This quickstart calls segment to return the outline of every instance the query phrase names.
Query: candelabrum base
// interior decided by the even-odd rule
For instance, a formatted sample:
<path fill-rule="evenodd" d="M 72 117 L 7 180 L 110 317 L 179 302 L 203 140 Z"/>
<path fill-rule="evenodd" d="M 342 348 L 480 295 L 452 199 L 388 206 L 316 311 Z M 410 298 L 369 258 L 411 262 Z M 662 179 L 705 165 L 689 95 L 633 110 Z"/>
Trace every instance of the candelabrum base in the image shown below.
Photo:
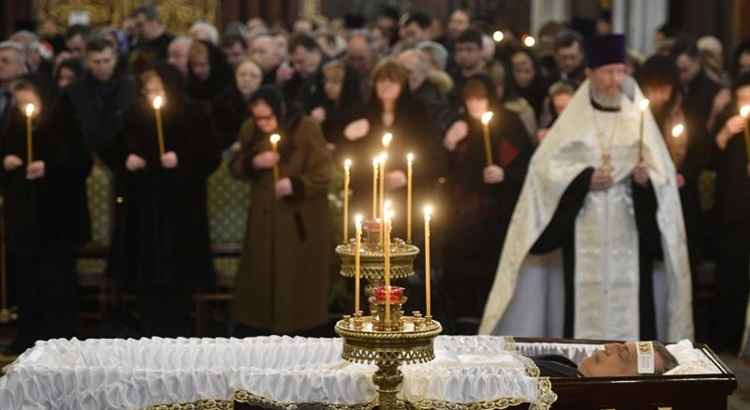
<path fill-rule="evenodd" d="M 336 324 L 335 330 L 344 340 L 342 358 L 350 362 L 359 363 L 375 364 L 378 368 L 373 377 L 373 381 L 378 388 L 378 403 L 381 409 L 398 409 L 405 408 L 404 403 L 396 400 L 404 376 L 398 367 L 405 364 L 425 363 L 434 359 L 434 338 L 442 332 L 441 324 L 429 317 L 422 317 L 417 311 L 413 316 L 401 316 L 397 330 L 378 331 L 375 323 L 380 319 L 373 316 L 362 316 L 358 313 L 353 317 L 346 316 Z"/>

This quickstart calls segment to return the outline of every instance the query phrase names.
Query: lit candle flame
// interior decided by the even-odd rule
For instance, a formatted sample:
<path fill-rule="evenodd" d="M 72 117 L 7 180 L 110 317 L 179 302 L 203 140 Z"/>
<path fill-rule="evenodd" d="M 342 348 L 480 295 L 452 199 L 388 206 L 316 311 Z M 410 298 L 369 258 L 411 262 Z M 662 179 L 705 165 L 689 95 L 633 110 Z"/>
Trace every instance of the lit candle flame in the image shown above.
<path fill-rule="evenodd" d="M 750 116 L 750 105 L 743 105 L 740 110 L 740 115 L 744 118 L 748 118 L 746 117 Z"/>
<path fill-rule="evenodd" d="M 498 43 L 503 41 L 504 37 L 504 33 L 500 30 L 498 30 L 493 33 L 493 40 Z"/>
<path fill-rule="evenodd" d="M 383 135 L 382 139 L 382 143 L 385 148 L 388 148 L 393 138 L 393 137 L 392 133 L 388 132 L 387 132 Z"/>
<path fill-rule="evenodd" d="M 390 199 L 386 199 L 388 200 L 385 200 L 384 206 L 386 210 L 386 217 L 388 214 L 387 212 L 392 210 L 392 202 Z"/>
<path fill-rule="evenodd" d="M 639 104 L 639 107 L 642 112 L 645 112 L 648 108 L 650 104 L 650 101 L 647 99 L 642 99 Z"/>
<path fill-rule="evenodd" d="M 362 223 L 363 221 L 363 215 L 361 214 L 356 214 L 355 217 L 355 226 L 357 230 L 361 230 Z"/>
<path fill-rule="evenodd" d="M 279 134 L 272 134 L 270 137 L 270 142 L 275 145 L 279 142 L 281 138 Z"/>
<path fill-rule="evenodd" d="M 672 129 L 672 136 L 676 138 L 680 137 L 684 132 L 685 131 L 685 127 L 682 123 L 675 125 Z"/>
<path fill-rule="evenodd" d="M 152 102 L 154 109 L 159 110 L 163 105 L 164 101 L 162 96 L 155 96 Z"/>
<path fill-rule="evenodd" d="M 351 159 L 346 159 L 344 162 L 344 167 L 346 171 L 349 171 L 352 165 L 352 163 Z"/>
<path fill-rule="evenodd" d="M 35 108 L 34 104 L 30 103 L 25 106 L 25 113 L 27 117 L 31 117 L 34 113 L 35 112 Z"/>
<path fill-rule="evenodd" d="M 424 215 L 427 220 L 429 220 L 431 217 L 433 213 L 433 209 L 431 205 L 426 205 L 423 209 Z"/>
<path fill-rule="evenodd" d="M 525 46 L 529 48 L 533 47 L 536 43 L 536 41 L 534 37 L 530 35 L 528 35 L 523 38 L 523 42 Z"/>
<path fill-rule="evenodd" d="M 490 122 L 494 115 L 493 112 L 489 111 L 482 114 L 481 119 L 482 124 L 486 125 Z"/>
<path fill-rule="evenodd" d="M 384 152 L 377 157 L 378 162 L 381 166 L 383 164 L 387 161 L 388 157 L 388 154 Z"/>
<path fill-rule="evenodd" d="M 407 158 L 408 163 L 412 163 L 414 160 L 414 154 L 412 153 L 408 153 L 406 158 Z"/>

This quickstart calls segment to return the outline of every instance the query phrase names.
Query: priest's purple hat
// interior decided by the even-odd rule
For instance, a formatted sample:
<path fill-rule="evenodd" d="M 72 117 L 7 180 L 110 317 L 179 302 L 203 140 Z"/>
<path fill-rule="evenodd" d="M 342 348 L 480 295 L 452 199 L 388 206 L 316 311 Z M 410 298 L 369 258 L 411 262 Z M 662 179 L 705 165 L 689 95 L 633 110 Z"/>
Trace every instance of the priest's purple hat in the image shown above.
<path fill-rule="evenodd" d="M 594 36 L 588 40 L 587 55 L 588 67 L 592 69 L 609 64 L 626 63 L 626 57 L 625 38 L 623 34 L 609 34 Z"/>

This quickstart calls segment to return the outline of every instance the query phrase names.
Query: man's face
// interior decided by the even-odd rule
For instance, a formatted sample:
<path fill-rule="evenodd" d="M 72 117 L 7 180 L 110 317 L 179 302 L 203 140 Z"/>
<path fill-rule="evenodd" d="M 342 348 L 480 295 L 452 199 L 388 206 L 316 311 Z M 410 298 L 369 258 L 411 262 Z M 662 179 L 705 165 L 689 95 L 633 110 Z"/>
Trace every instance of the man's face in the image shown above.
<path fill-rule="evenodd" d="M 584 57 L 580 46 L 577 42 L 567 47 L 561 47 L 555 51 L 555 59 L 561 72 L 565 74 L 570 74 L 578 68 L 582 66 Z"/>
<path fill-rule="evenodd" d="M 262 73 L 259 67 L 255 64 L 251 62 L 247 62 L 240 65 L 237 69 L 235 77 L 236 77 L 237 88 L 243 95 L 248 96 L 255 92 L 260 87 L 262 80 Z"/>
<path fill-rule="evenodd" d="M 251 107 L 251 112 L 253 120 L 256 125 L 261 132 L 269 134 L 275 132 L 278 127 L 277 119 L 271 108 L 267 103 L 260 101 Z"/>
<path fill-rule="evenodd" d="M 168 63 L 176 67 L 181 71 L 183 75 L 187 75 L 188 71 L 188 66 L 189 52 L 191 43 L 187 41 L 173 41 L 170 45 L 168 49 Z"/>
<path fill-rule="evenodd" d="M 394 32 L 396 25 L 396 21 L 389 17 L 381 16 L 378 17 L 376 25 L 378 26 L 383 34 L 389 37 L 391 37 Z"/>
<path fill-rule="evenodd" d="M 593 89 L 598 93 L 606 97 L 615 98 L 622 93 L 622 84 L 626 76 L 626 65 L 621 63 L 615 63 L 598 67 L 590 71 L 590 78 Z"/>
<path fill-rule="evenodd" d="M 277 68 L 281 61 L 280 56 L 274 46 L 274 40 L 269 36 L 265 36 L 257 38 L 253 41 L 249 51 L 250 57 L 260 65 L 261 69 L 265 72 L 269 72 Z"/>
<path fill-rule="evenodd" d="M 524 53 L 516 53 L 512 58 L 512 66 L 515 80 L 520 87 L 526 87 L 530 85 L 534 79 L 535 75 L 535 68 L 529 56 Z"/>
<path fill-rule="evenodd" d="M 92 51 L 87 54 L 87 68 L 96 79 L 101 82 L 106 82 L 112 78 L 116 64 L 116 59 L 113 51 L 109 46 L 100 52 Z"/>
<path fill-rule="evenodd" d="M 308 78 L 317 72 L 321 62 L 322 57 L 320 52 L 316 50 L 307 50 L 305 47 L 299 46 L 292 52 L 291 61 L 296 71 L 304 78 Z"/>
<path fill-rule="evenodd" d="M 478 66 L 482 60 L 482 49 L 476 43 L 470 42 L 465 43 L 460 43 L 456 44 L 455 55 L 455 61 L 462 69 L 472 69 Z"/>
<path fill-rule="evenodd" d="M 245 48 L 241 43 L 235 42 L 230 45 L 226 45 L 222 48 L 227 60 L 232 67 L 236 67 L 239 63 L 245 56 Z"/>
<path fill-rule="evenodd" d="M 295 21 L 294 25 L 293 30 L 296 33 L 312 33 L 313 31 L 313 25 L 310 21 L 302 19 L 303 20 L 299 20 Z"/>
<path fill-rule="evenodd" d="M 552 103 L 556 113 L 561 114 L 570 102 L 572 98 L 572 94 L 563 93 L 553 95 L 552 99 Z"/>
<path fill-rule="evenodd" d="M 577 369 L 586 377 L 617 377 L 638 376 L 636 346 L 634 342 L 628 342 L 626 343 L 613 343 L 604 345 L 604 349 L 597 352 L 583 360 Z M 664 369 L 664 360 L 659 354 L 655 352 L 654 357 L 654 369 Z"/>
<path fill-rule="evenodd" d="M 372 51 L 368 45 L 366 39 L 360 36 L 355 36 L 348 42 L 347 53 L 347 63 L 358 72 L 364 75 L 368 74 L 371 68 L 373 57 Z"/>
<path fill-rule="evenodd" d="M 679 55 L 676 61 L 678 67 L 680 78 L 681 83 L 685 85 L 691 81 L 699 72 L 701 68 L 701 64 L 698 58 L 694 59 L 688 55 L 683 53 L 684 54 Z"/>
<path fill-rule="evenodd" d="M 86 42 L 81 34 L 76 34 L 76 35 L 66 40 L 66 47 L 70 52 L 73 58 L 81 58 L 85 55 L 86 51 Z"/>
<path fill-rule="evenodd" d="M 15 80 L 25 74 L 26 70 L 21 61 L 21 57 L 17 51 L 10 49 L 0 49 L 0 83 L 7 83 Z"/>
<path fill-rule="evenodd" d="M 409 86 L 411 90 L 417 90 L 423 83 L 426 77 L 426 68 L 420 60 L 416 50 L 410 50 L 400 54 L 398 57 L 398 61 L 405 67 L 409 74 Z"/>
<path fill-rule="evenodd" d="M 469 28 L 470 23 L 468 15 L 462 10 L 455 10 L 451 15 L 448 24 L 447 30 L 447 34 L 449 38 L 454 39 L 458 37 L 462 32 Z"/>
<path fill-rule="evenodd" d="M 430 40 L 430 29 L 422 29 L 417 23 L 413 22 L 404 27 L 402 34 L 403 34 L 402 39 L 408 44 L 416 44 L 420 42 Z"/>

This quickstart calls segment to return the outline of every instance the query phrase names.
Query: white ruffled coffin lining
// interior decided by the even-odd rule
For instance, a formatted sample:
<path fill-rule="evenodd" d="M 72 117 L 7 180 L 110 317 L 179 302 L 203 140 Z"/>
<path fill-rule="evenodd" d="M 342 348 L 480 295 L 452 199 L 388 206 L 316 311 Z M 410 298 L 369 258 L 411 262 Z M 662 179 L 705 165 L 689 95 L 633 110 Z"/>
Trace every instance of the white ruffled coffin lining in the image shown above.
<path fill-rule="evenodd" d="M 0 381 L 0 409 L 138 409 L 157 404 L 190 402 L 207 399 L 229 400 L 235 391 L 242 390 L 278 402 L 307 403 L 364 404 L 376 399 L 376 390 L 371 378 L 376 367 L 346 363 L 341 359 L 342 339 L 315 339 L 272 336 L 246 339 L 130 339 L 53 340 L 38 343 L 5 369 L 6 375 Z M 562 353 L 578 363 L 599 346 L 549 343 L 513 343 L 512 339 L 492 336 L 451 337 L 442 336 L 435 340 L 436 359 L 430 363 L 403 367 L 402 398 L 412 402 L 427 400 L 467 403 L 512 398 L 535 404 L 539 394 L 539 379 L 528 376 L 530 361 L 516 352 L 529 356 L 550 353 Z M 680 363 L 674 374 L 716 373 L 720 371 L 687 340 L 669 347 Z"/>
<path fill-rule="evenodd" d="M 376 389 L 371 380 L 375 367 L 347 363 L 341 359 L 342 343 L 341 339 L 310 339 L 273 336 L 247 339 L 162 339 L 118 340 L 114 339 L 54 340 L 38 343 L 5 369 L 6 375 L 0 381 L 0 409 L 140 409 L 154 404 L 190 402 L 206 399 L 230 399 L 235 391 L 242 390 L 279 402 L 309 403 L 364 404 L 376 399 Z M 436 341 L 436 360 L 429 364 L 404 366 L 403 398 L 410 400 L 437 400 L 457 402 L 487 401 L 505 397 L 517 398 L 525 402 L 536 401 L 538 380 L 526 374 L 527 360 L 508 350 L 505 337 L 482 337 L 439 337 Z"/>

